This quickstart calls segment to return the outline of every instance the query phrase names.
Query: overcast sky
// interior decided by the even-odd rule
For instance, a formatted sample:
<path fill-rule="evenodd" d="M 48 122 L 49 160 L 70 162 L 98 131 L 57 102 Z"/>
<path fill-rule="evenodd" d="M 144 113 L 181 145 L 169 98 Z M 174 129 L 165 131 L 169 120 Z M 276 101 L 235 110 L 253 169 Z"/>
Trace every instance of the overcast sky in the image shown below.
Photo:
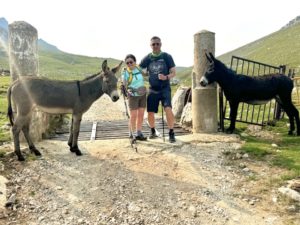
<path fill-rule="evenodd" d="M 138 0 L 26 0 L 2 0 L 0 6 L 0 17 L 6 18 L 10 24 L 15 21 L 26 21 L 38 30 L 38 36 L 61 50 L 71 53 L 90 56 L 107 57 L 122 59 L 129 53 L 136 55 L 138 61 L 151 50 L 149 42 L 150 38 L 155 35 L 162 38 L 162 50 L 170 53 L 173 57 L 177 66 L 189 66 L 193 65 L 194 34 L 202 30 L 208 30 L 214 32 L 216 36 L 216 55 L 218 56 L 276 31 L 300 14 L 300 0 L 274 0 L 270 1 L 258 0 L 245 1 L 241 0 Z"/>

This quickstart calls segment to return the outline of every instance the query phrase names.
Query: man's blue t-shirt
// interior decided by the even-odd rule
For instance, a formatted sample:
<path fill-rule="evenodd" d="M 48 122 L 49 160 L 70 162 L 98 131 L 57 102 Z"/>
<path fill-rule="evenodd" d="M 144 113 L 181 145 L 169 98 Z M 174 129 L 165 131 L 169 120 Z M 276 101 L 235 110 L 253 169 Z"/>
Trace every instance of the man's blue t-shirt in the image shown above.
<path fill-rule="evenodd" d="M 151 53 L 144 57 L 139 65 L 142 68 L 147 68 L 149 75 L 149 77 L 150 89 L 154 90 L 159 91 L 167 87 L 170 87 L 170 81 L 168 80 L 159 80 L 158 78 L 158 74 L 162 74 L 167 75 L 169 74 L 169 70 L 173 67 L 175 67 L 175 64 L 171 55 L 167 53 L 163 52 L 162 52 L 157 56 L 155 56 L 151 54 Z"/>

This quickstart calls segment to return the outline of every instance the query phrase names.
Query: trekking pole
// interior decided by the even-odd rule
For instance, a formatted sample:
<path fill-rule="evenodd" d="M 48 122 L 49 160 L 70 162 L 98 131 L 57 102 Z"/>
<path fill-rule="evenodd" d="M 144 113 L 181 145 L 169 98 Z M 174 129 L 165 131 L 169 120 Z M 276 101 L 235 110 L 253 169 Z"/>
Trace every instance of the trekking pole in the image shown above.
<path fill-rule="evenodd" d="M 165 138 L 164 125 L 164 112 L 163 114 L 164 108 L 162 103 L 162 124 L 163 136 L 163 140 L 165 143 Z"/>
<path fill-rule="evenodd" d="M 123 96 L 125 108 L 125 112 L 130 124 L 130 116 L 128 110 L 126 99 L 125 100 L 126 94 L 126 90 L 124 85 L 122 85 L 121 88 L 121 92 Z M 129 127 L 130 137 L 131 135 L 132 139 L 130 139 L 130 143 L 132 148 L 135 149 L 136 153 L 137 151 L 138 153 L 136 143 L 136 139 L 134 138 L 131 128 L 131 124 Z"/>

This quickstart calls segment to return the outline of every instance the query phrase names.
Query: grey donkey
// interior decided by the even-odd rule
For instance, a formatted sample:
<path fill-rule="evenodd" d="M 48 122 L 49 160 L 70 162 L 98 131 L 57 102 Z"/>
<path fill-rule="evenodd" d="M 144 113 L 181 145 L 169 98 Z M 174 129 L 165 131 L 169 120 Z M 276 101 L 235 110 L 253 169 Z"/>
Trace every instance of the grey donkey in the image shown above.
<path fill-rule="evenodd" d="M 29 134 L 29 127 L 32 115 L 32 111 L 34 107 L 38 107 L 41 111 L 53 114 L 72 114 L 72 122 L 70 128 L 70 134 L 68 144 L 70 147 L 70 151 L 76 153 L 78 156 L 82 154 L 78 146 L 78 138 L 82 116 L 90 107 L 94 101 L 101 97 L 104 93 L 110 96 L 115 103 L 119 98 L 117 87 L 118 80 L 115 74 L 121 68 L 122 62 L 117 66 L 110 70 L 105 59 L 102 65 L 102 71 L 81 81 L 64 81 L 44 79 L 35 77 L 24 77 L 19 79 L 12 83 L 8 90 L 7 96 L 8 100 L 8 115 L 12 128 L 15 151 L 19 161 L 24 161 L 25 159 L 20 150 L 19 134 L 22 130 L 28 143 L 30 151 L 34 153 L 35 155 L 40 156 L 41 154 L 32 141 Z M 15 118 L 13 117 L 12 104 L 12 99 L 16 110 Z"/>

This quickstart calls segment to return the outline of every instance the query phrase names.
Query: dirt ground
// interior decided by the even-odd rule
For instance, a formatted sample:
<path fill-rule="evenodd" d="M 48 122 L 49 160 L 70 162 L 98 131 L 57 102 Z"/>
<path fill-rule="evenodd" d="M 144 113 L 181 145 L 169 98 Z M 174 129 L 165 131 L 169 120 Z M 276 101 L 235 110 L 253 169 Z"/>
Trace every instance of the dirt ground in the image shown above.
<path fill-rule="evenodd" d="M 0 206 L 0 224 L 26 224 L 30 225 L 39 224 L 56 224 L 143 225 L 176 225 L 226 224 L 261 225 L 300 224 L 300 212 L 293 202 L 279 194 L 278 189 L 274 182 L 284 171 L 280 169 L 268 166 L 267 162 L 257 162 L 245 154 L 240 154 L 239 149 L 242 143 L 236 135 L 215 134 L 216 135 L 198 134 L 192 135 L 177 136 L 177 143 L 171 144 L 160 139 L 138 142 L 138 152 L 133 151 L 127 139 L 119 139 L 96 141 L 79 141 L 79 146 L 84 154 L 79 158 L 68 150 L 67 143 L 60 141 L 45 140 L 36 144 L 44 156 L 37 159 L 28 153 L 28 149 L 24 145 L 23 149 L 27 157 L 27 162 L 18 162 L 13 154 L 4 158 L 2 162 L 3 167 L 0 173 L 7 179 L 6 188 L 6 193 L 0 193 L 0 199 L 5 195 L 12 198 L 12 203 L 7 207 Z M 107 97 L 101 97 L 84 116 L 84 120 L 110 120 L 124 118 L 124 103 L 122 99 L 113 104 Z M 12 144 L 7 144 L 0 147 L 12 150 Z M 0 179 L 0 190 L 4 181 Z"/>

